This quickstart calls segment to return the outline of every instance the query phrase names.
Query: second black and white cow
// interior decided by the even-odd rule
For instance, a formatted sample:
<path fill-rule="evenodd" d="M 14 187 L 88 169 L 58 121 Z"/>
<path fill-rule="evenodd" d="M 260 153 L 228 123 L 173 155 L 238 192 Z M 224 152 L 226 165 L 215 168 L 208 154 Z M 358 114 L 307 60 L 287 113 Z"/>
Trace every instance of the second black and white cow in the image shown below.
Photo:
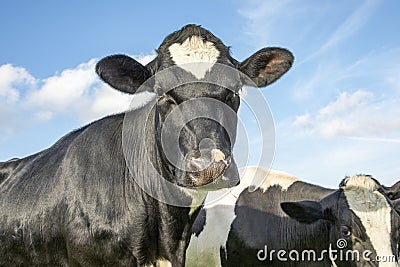
<path fill-rule="evenodd" d="M 389 199 L 383 194 L 381 185 L 371 177 L 361 175 L 344 178 L 338 190 L 329 189 L 303 182 L 285 173 L 273 171 L 269 172 L 260 168 L 248 167 L 242 182 L 228 194 L 217 201 L 209 203 L 202 209 L 193 227 L 193 231 L 187 254 L 187 266 L 300 266 L 398 266 L 397 262 L 400 222 L 399 216 Z M 206 202 L 217 198 L 217 192 L 210 192 Z M 259 185 L 256 189 L 253 184 Z"/>
<path fill-rule="evenodd" d="M 157 57 L 145 66 L 125 55 L 115 55 L 104 58 L 96 65 L 96 70 L 101 79 L 119 91 L 134 94 L 139 90 L 148 90 L 156 95 L 151 101 L 136 109 L 106 117 L 70 133 L 49 148 L 31 156 L 0 163 L 0 266 L 145 266 L 154 265 L 161 260 L 169 261 L 175 267 L 184 267 L 185 252 L 190 236 L 192 224 L 207 190 L 236 185 L 238 180 L 237 168 L 231 154 L 235 139 L 237 112 L 240 103 L 238 93 L 241 87 L 249 82 L 258 87 L 263 87 L 275 81 L 291 67 L 294 58 L 288 50 L 277 48 L 264 48 L 240 63 L 230 56 L 229 48 L 210 32 L 196 25 L 187 25 L 180 30 L 168 35 L 157 50 Z M 169 140 L 176 141 L 178 152 L 183 155 L 178 160 L 179 166 L 168 159 L 164 147 L 170 145 Z M 224 104 L 230 112 L 216 108 L 215 102 Z M 221 71 L 221 65 L 238 72 Z M 246 74 L 249 78 L 241 80 L 240 73 Z M 180 206 L 164 200 L 176 200 Z M 167 142 L 162 142 L 163 134 L 167 135 Z M 192 120 L 183 121 L 191 114 Z M 213 117 L 205 119 L 204 114 Z M 224 124 L 230 127 L 229 133 Z"/>

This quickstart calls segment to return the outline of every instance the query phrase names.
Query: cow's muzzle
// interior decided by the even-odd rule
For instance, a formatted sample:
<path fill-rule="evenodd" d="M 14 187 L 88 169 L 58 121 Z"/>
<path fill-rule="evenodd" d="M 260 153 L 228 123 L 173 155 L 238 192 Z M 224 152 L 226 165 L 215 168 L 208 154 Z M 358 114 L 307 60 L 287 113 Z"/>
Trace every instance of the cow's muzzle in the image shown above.
<path fill-rule="evenodd" d="M 218 149 L 213 149 L 207 153 L 202 153 L 200 157 L 193 156 L 189 157 L 189 171 L 187 173 L 190 179 L 193 186 L 196 187 L 202 186 L 211 183 L 215 181 L 222 176 L 224 172 L 231 163 L 231 157 L 226 155 Z"/>

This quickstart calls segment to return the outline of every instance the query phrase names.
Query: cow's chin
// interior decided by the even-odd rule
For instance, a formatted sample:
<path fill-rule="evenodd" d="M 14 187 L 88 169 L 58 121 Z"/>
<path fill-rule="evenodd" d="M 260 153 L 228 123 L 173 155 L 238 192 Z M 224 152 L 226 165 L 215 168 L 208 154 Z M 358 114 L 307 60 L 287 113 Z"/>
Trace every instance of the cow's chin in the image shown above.
<path fill-rule="evenodd" d="M 224 188 L 229 188 L 235 186 L 239 183 L 239 176 L 236 164 L 232 164 L 227 168 L 215 166 L 211 166 L 208 168 L 201 171 L 194 172 L 177 170 L 176 171 L 177 184 L 182 187 L 186 188 L 202 190 L 207 191 L 213 191 Z"/>

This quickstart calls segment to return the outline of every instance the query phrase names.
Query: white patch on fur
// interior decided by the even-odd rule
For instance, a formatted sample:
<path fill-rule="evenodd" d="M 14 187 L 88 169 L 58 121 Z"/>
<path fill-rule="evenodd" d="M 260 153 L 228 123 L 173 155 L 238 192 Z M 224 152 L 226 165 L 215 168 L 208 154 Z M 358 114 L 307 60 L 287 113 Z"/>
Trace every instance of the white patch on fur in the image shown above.
<path fill-rule="evenodd" d="M 185 40 L 182 44 L 176 43 L 172 44 L 169 48 L 170 55 L 175 64 L 179 66 L 185 70 L 191 73 L 198 79 L 204 78 L 206 74 L 212 67 L 216 63 L 220 53 L 215 47 L 213 43 L 208 41 L 204 41 L 200 36 L 191 36 Z"/>
<path fill-rule="evenodd" d="M 286 191 L 294 182 L 299 181 L 299 179 L 287 173 L 281 171 L 273 170 L 269 170 L 254 166 L 250 166 L 246 167 L 240 169 L 240 174 L 242 178 L 240 183 L 243 187 L 247 187 L 251 186 L 256 188 L 254 190 L 259 188 L 263 190 L 263 192 L 267 191 L 271 187 L 276 185 L 280 186 L 282 191 Z"/>
<path fill-rule="evenodd" d="M 200 205 L 202 205 L 207 195 L 207 191 L 201 191 L 189 189 L 182 189 L 186 195 L 187 195 L 192 199 L 189 214 L 190 216 L 197 210 Z"/>
<path fill-rule="evenodd" d="M 238 199 L 231 194 L 227 194 L 221 200 L 205 206 L 206 212 L 206 219 L 203 231 L 201 232 L 199 236 L 192 234 L 190 242 L 186 252 L 186 267 L 207 267 L 211 266 L 216 267 L 221 266 L 220 257 L 220 248 L 225 247 L 231 225 L 236 216 L 234 213 L 234 208 L 237 200 Z M 206 199 L 206 204 L 209 199 L 214 199 L 219 196 L 212 196 L 218 194 L 218 192 L 209 192 Z"/>
<path fill-rule="evenodd" d="M 211 153 L 212 155 L 212 160 L 215 162 L 217 162 L 225 160 L 225 155 L 221 150 L 217 149 L 212 149 Z"/>
<path fill-rule="evenodd" d="M 345 178 L 342 188 L 348 190 L 360 188 L 364 188 L 369 190 L 371 191 L 375 191 L 379 189 L 379 185 L 369 176 L 359 175 L 354 176 Z"/>
<path fill-rule="evenodd" d="M 265 169 L 253 166 L 239 169 L 241 180 L 239 185 L 232 188 L 230 192 L 226 195 L 227 189 L 220 190 L 213 192 L 209 192 L 205 200 L 206 218 L 204 228 L 199 236 L 192 234 L 186 257 L 186 267 L 196 267 L 221 266 L 220 257 L 220 248 L 226 249 L 226 244 L 232 223 L 236 217 L 234 210 L 238 196 L 251 185 L 260 185 L 264 192 L 270 187 L 274 185 L 282 186 L 282 190 L 287 190 L 290 185 L 298 179 L 283 172 L 273 170 L 269 171 Z"/>
<path fill-rule="evenodd" d="M 366 233 L 370 240 L 372 245 L 378 256 L 383 256 L 387 257 L 393 254 L 391 247 L 391 208 L 385 197 L 378 191 L 379 187 L 374 180 L 367 176 L 362 176 L 362 175 L 346 178 L 342 187 L 343 190 L 350 208 L 360 220 L 366 230 Z M 395 263 L 385 263 L 381 262 L 380 265 L 387 266 L 392 265 Z"/>

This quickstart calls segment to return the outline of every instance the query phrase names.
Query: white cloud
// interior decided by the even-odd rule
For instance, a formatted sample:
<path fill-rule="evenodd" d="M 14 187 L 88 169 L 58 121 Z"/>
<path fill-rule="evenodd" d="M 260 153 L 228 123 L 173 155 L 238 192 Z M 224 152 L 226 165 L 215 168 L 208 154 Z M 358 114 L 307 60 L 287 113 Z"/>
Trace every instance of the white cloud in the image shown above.
<path fill-rule="evenodd" d="M 361 137 L 357 137 L 353 136 L 355 137 L 349 137 L 349 139 L 361 141 L 376 142 L 381 142 L 396 143 L 400 143 L 400 139 L 384 138 L 377 138 Z"/>
<path fill-rule="evenodd" d="M 336 188 L 342 178 L 347 175 L 364 174 L 371 174 L 381 182 L 385 184 L 392 184 L 397 180 L 400 169 L 398 162 L 398 151 L 400 147 L 400 125 L 397 126 L 397 130 L 390 127 L 385 128 L 385 133 L 376 133 L 373 127 L 365 130 L 364 126 L 369 127 L 368 124 L 358 123 L 348 120 L 350 124 L 345 124 L 345 127 L 353 127 L 351 132 L 339 134 L 334 128 L 336 135 L 321 132 L 321 125 L 327 117 L 318 119 L 318 112 L 304 114 L 307 123 L 294 126 L 293 120 L 277 123 L 277 143 L 273 168 L 287 171 L 295 174 L 306 181 Z M 385 123 L 393 124 L 392 119 L 397 116 L 389 113 Z M 337 116 L 337 121 L 346 122 L 346 117 L 343 113 Z M 380 119 L 385 118 L 384 112 L 380 111 L 378 116 Z M 395 109 L 394 105 L 390 104 L 388 111 Z M 327 125 L 334 124 L 330 120 Z M 376 124 L 377 118 L 371 123 Z M 374 105 L 370 99 L 369 104 Z M 310 127 L 309 121 L 313 122 Z M 364 117 L 369 117 L 366 113 Z M 350 126 L 355 123 L 355 127 Z"/>
<path fill-rule="evenodd" d="M 96 75 L 94 71 L 96 60 L 92 58 L 89 62 L 81 64 L 75 68 L 62 71 L 60 75 L 56 75 L 43 80 L 43 84 L 39 90 L 34 91 L 29 95 L 27 97 L 27 104 L 36 107 L 44 107 L 47 109 L 54 111 L 64 111 L 72 106 L 83 96 L 88 95 L 90 90 L 97 81 Z"/>
<path fill-rule="evenodd" d="M 42 111 L 35 113 L 34 117 L 36 119 L 34 120 L 41 121 L 45 121 L 50 120 L 53 116 L 54 115 L 53 112 L 47 111 Z"/>
<path fill-rule="evenodd" d="M 20 99 L 20 93 L 16 87 L 25 85 L 30 87 L 34 86 L 36 81 L 24 68 L 12 66 L 11 64 L 7 64 L 0 66 L 0 99 L 4 100 L 8 103 L 14 103 Z"/>
<path fill-rule="evenodd" d="M 131 95 L 124 94 L 110 88 L 106 85 L 101 85 L 95 89 L 92 95 L 83 98 L 78 108 L 77 113 L 81 120 L 85 121 L 89 121 L 110 114 L 123 111 L 127 109 L 132 98 Z"/>
<path fill-rule="evenodd" d="M 147 100 L 148 96 L 140 96 L 134 97 L 116 90 L 107 85 L 98 78 L 94 70 L 97 59 L 92 59 L 73 68 L 64 70 L 60 73 L 42 80 L 33 77 L 26 69 L 8 64 L 0 66 L 0 134 L 9 136 L 17 130 L 23 128 L 21 125 L 41 122 L 50 120 L 58 114 L 63 114 L 78 119 L 82 124 L 102 117 L 106 115 L 124 111 L 128 109 L 133 98 L 136 102 Z M 154 58 L 154 55 L 144 55 L 134 57 L 144 65 Z"/>
<path fill-rule="evenodd" d="M 371 174 L 381 182 L 387 185 L 392 184 L 398 179 L 398 175 L 400 170 L 397 157 L 400 146 L 400 142 L 392 142 L 379 140 L 371 141 L 372 140 L 341 138 L 323 139 L 313 136 L 299 136 L 293 135 L 289 138 L 278 140 L 276 156 L 274 163 L 274 168 L 284 170 L 291 173 L 295 173 L 299 177 L 309 182 L 320 184 L 331 187 L 337 188 L 339 183 L 346 175 L 365 174 Z"/>
<path fill-rule="evenodd" d="M 305 128 L 313 126 L 313 122 L 310 114 L 309 113 L 305 113 L 307 114 L 301 115 L 296 116 L 294 122 L 291 124 L 295 127 L 305 127 Z"/>
<path fill-rule="evenodd" d="M 144 65 L 145 65 L 153 60 L 156 56 L 155 54 L 150 54 L 152 55 L 141 55 L 131 56 L 134 58 L 140 63 Z"/>
<path fill-rule="evenodd" d="M 351 112 L 354 108 L 358 108 L 366 104 L 373 96 L 372 92 L 368 92 L 361 90 L 359 90 L 352 94 L 347 92 L 343 92 L 339 94 L 337 100 L 329 104 L 323 108 L 319 112 L 319 116 L 329 116 L 345 112 Z"/>
<path fill-rule="evenodd" d="M 359 90 L 353 93 L 343 92 L 338 95 L 337 99 L 319 110 L 313 115 L 308 113 L 296 117 L 292 124 L 293 127 L 302 129 L 310 134 L 316 134 L 323 137 L 348 136 L 388 136 L 400 133 L 400 109 L 398 108 L 400 104 L 400 98 L 396 97 L 378 99 L 373 93 L 363 90 Z"/>

